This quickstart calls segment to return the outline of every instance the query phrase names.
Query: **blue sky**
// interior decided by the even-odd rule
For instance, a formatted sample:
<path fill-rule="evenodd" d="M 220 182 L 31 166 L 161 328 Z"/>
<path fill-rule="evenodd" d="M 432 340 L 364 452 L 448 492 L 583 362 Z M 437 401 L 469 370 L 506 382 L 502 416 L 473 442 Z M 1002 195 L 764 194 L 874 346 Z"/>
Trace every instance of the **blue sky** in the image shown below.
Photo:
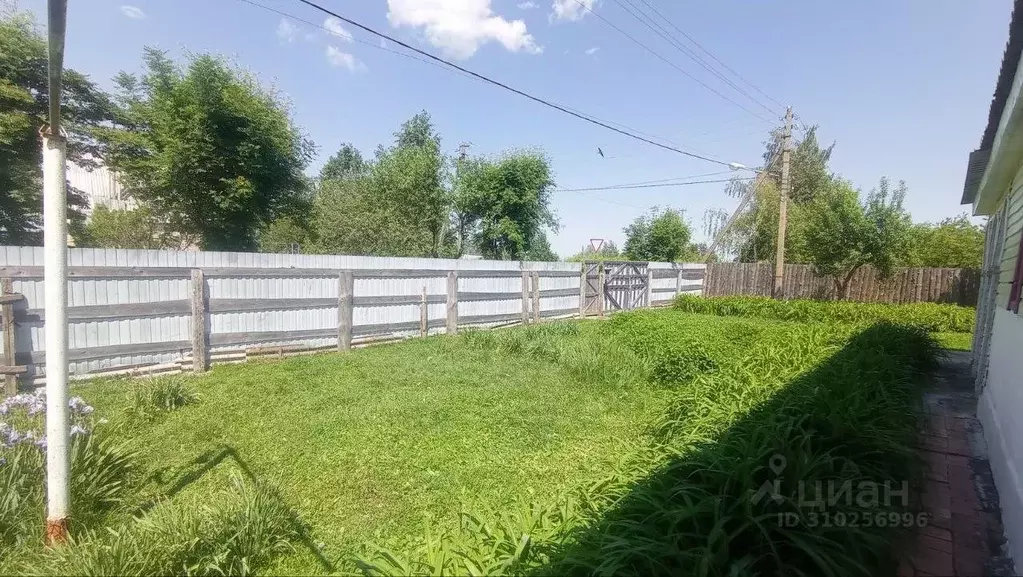
<path fill-rule="evenodd" d="M 777 101 L 792 105 L 801 121 L 820 125 L 820 139 L 837 142 L 831 168 L 867 191 L 883 176 L 908 182 L 908 209 L 916 221 L 932 221 L 964 212 L 959 203 L 967 156 L 979 143 L 1007 35 L 1011 0 L 868 0 L 857 2 L 822 2 L 818 0 L 646 0 L 705 48 Z M 430 111 L 449 154 L 468 141 L 474 154 L 495 154 L 512 148 L 541 147 L 550 155 L 559 188 L 594 187 L 718 172 L 721 167 L 629 139 L 476 81 L 380 50 L 378 39 L 344 24 L 339 37 L 237 0 L 94 0 L 69 2 L 66 62 L 108 88 L 116 71 L 138 71 L 143 45 L 159 46 L 178 58 L 189 51 L 225 54 L 289 97 L 296 121 L 319 146 L 312 173 L 344 142 L 349 140 L 369 156 L 378 143 L 389 142 L 399 123 L 422 109 Z M 681 144 L 685 149 L 752 166 L 758 164 L 769 124 L 709 91 L 580 8 L 576 0 L 320 0 L 327 8 L 531 93 Z M 554 205 L 563 227 L 551 240 L 556 251 L 567 256 L 595 237 L 622 241 L 622 228 L 652 205 L 684 208 L 700 238 L 704 212 L 710 208 L 732 209 L 738 201 L 724 195 L 720 183 L 682 187 L 555 194 Z M 597 0 L 594 11 L 735 102 L 767 117 L 767 112 L 702 69 L 622 9 L 623 0 Z M 323 26 L 325 16 L 293 0 L 253 0 Z M 42 15 L 44 0 L 21 0 L 20 6 Z M 775 104 L 748 88 L 770 107 Z"/>

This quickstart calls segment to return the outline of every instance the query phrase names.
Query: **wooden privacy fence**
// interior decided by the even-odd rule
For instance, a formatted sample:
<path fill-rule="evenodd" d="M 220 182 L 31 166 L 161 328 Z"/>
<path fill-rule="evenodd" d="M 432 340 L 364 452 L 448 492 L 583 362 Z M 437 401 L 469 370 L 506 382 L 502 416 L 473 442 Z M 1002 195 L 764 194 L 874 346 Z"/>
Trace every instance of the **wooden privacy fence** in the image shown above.
<path fill-rule="evenodd" d="M 981 273 L 976 269 L 932 268 L 899 268 L 893 277 L 885 281 L 878 279 L 872 267 L 863 267 L 857 271 L 850 282 L 847 298 L 852 301 L 899 303 L 930 302 L 949 303 L 967 306 L 977 306 Z M 774 265 L 769 263 L 713 263 L 708 265 L 703 294 L 710 296 L 747 295 L 772 296 Z M 811 264 L 786 264 L 784 273 L 783 296 L 792 299 L 800 298 L 830 300 L 837 298 L 832 277 L 819 277 L 813 274 Z"/>
<path fill-rule="evenodd" d="M 75 377 L 207 370 L 211 363 L 243 362 L 251 357 L 307 354 L 321 350 L 345 350 L 371 343 L 444 332 L 455 333 L 463 326 L 490 327 L 599 313 L 587 308 L 586 283 L 578 263 L 555 263 L 233 253 L 201 253 L 99 249 L 69 249 L 68 316 L 70 374 Z M 23 247 L 0 247 L 0 281 L 8 295 L 3 296 L 4 358 L 0 371 L 11 384 L 18 373 L 25 385 L 44 383 L 45 356 L 42 249 Z M 676 269 L 702 266 L 649 262 L 646 304 L 665 303 L 681 290 L 696 292 L 701 281 L 687 280 L 684 288 Z"/>

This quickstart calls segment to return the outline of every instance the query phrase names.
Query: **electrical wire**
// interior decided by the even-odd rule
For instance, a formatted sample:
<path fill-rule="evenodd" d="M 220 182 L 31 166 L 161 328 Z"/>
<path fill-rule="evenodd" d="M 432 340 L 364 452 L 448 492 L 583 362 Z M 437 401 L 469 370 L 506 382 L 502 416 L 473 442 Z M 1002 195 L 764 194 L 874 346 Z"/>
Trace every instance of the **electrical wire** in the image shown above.
<path fill-rule="evenodd" d="M 611 189 L 641 185 L 663 183 L 678 181 L 682 181 L 713 176 L 717 176 L 733 172 L 732 170 L 728 170 L 680 177 L 676 177 L 654 180 L 634 182 L 625 183 L 607 186 L 606 189 Z"/>
<path fill-rule="evenodd" d="M 586 188 L 562 189 L 558 189 L 552 192 L 576 192 L 595 191 L 614 190 L 671 187 L 684 186 L 699 184 L 718 183 L 726 183 L 735 180 L 752 180 L 756 177 L 748 177 L 737 179 L 725 179 L 705 180 L 684 182 L 672 183 L 650 184 L 624 185 L 620 185 Z"/>
<path fill-rule="evenodd" d="M 784 108 L 786 106 L 763 91 L 754 84 L 743 77 L 736 71 L 730 67 L 705 48 L 691 36 L 671 21 L 646 0 L 638 0 L 648 7 L 657 15 L 704 53 L 728 71 L 741 81 L 751 87 L 757 92 L 780 107 Z"/>
<path fill-rule="evenodd" d="M 665 57 L 637 39 L 595 11 L 579 0 L 575 0 L 582 8 L 654 56 L 671 66 L 684 75 L 721 98 L 746 112 L 763 121 L 769 123 L 773 123 L 773 121 L 768 119 L 745 106 L 733 100 L 679 66 L 679 65 Z M 298 0 L 304 2 L 308 0 Z"/>
<path fill-rule="evenodd" d="M 746 90 L 732 81 L 693 51 L 684 45 L 666 28 L 630 0 L 615 0 L 622 9 L 627 12 L 645 26 L 670 44 L 677 50 L 699 65 L 711 74 L 739 93 L 746 97 L 772 115 L 779 114 L 774 110 L 755 97 Z"/>
<path fill-rule="evenodd" d="M 323 13 L 334 17 L 352 26 L 396 44 L 431 60 L 445 65 L 469 75 L 474 78 L 493 85 L 553 109 L 628 137 L 671 151 L 693 158 L 724 166 L 731 166 L 731 163 L 703 155 L 685 151 L 678 147 L 667 145 L 639 135 L 634 131 L 617 128 L 608 123 L 597 119 L 587 114 L 575 111 L 566 107 L 533 95 L 458 65 L 410 45 L 404 42 L 351 19 L 340 15 L 309 0 L 295 0 Z"/>

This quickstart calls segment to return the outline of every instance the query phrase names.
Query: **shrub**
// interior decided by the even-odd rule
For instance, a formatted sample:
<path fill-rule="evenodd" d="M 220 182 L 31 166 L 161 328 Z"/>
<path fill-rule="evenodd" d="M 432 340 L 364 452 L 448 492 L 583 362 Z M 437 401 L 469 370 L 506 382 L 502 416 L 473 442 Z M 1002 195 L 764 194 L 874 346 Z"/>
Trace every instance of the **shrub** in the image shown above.
<path fill-rule="evenodd" d="M 674 309 L 684 312 L 722 316 L 755 317 L 800 322 L 845 323 L 865 326 L 880 322 L 886 322 L 916 327 L 933 332 L 973 332 L 976 309 L 954 305 L 931 303 L 898 304 L 878 303 L 863 303 L 844 301 L 779 300 L 762 297 L 742 296 L 702 297 L 681 295 L 674 300 Z"/>
<path fill-rule="evenodd" d="M 130 390 L 131 401 L 129 405 L 129 412 L 137 417 L 146 418 L 152 418 L 159 414 L 174 411 L 188 404 L 194 403 L 198 399 L 198 395 L 192 391 L 183 379 L 179 378 L 158 377 L 154 378 L 139 379 L 132 382 Z"/>

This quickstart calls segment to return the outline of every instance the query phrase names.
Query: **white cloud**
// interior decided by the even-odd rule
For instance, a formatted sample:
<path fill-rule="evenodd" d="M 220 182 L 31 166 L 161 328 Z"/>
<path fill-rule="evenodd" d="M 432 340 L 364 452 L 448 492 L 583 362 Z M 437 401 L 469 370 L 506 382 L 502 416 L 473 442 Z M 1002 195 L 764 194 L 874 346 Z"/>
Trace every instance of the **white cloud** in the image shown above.
<path fill-rule="evenodd" d="M 517 4 L 518 9 L 527 10 L 538 8 L 538 4 L 532 0 L 528 0 Z"/>
<path fill-rule="evenodd" d="M 341 21 L 337 18 L 333 17 L 328 17 L 324 22 L 323 27 L 327 29 L 332 34 L 343 39 L 350 43 L 353 39 L 352 35 L 346 29 L 342 27 Z"/>
<path fill-rule="evenodd" d="M 143 19 L 147 16 L 142 9 L 136 6 L 128 5 L 120 5 L 120 10 L 124 16 L 133 19 Z"/>
<path fill-rule="evenodd" d="M 553 0 L 552 7 L 552 12 L 549 18 L 552 22 L 556 20 L 562 20 L 577 21 L 582 19 L 588 12 L 594 8 L 597 0 Z"/>
<path fill-rule="evenodd" d="M 328 63 L 332 66 L 345 68 L 352 72 L 365 69 L 365 65 L 357 60 L 351 53 L 347 53 L 333 46 L 328 45 L 326 49 L 326 56 Z"/>
<path fill-rule="evenodd" d="M 289 43 L 293 41 L 297 30 L 296 27 L 283 17 L 281 19 L 276 30 L 276 34 L 279 40 L 283 43 Z"/>
<path fill-rule="evenodd" d="M 498 42 L 511 52 L 541 53 L 542 49 L 528 32 L 524 20 L 508 20 L 492 12 L 489 0 L 388 0 L 388 20 L 394 28 L 406 27 L 422 28 L 429 43 L 439 48 L 446 54 L 457 59 L 466 59 L 472 56 L 482 44 L 492 41 Z"/>
<path fill-rule="evenodd" d="M 595 54 L 599 49 L 599 47 L 594 46 L 584 51 L 587 56 L 591 56 Z"/>

